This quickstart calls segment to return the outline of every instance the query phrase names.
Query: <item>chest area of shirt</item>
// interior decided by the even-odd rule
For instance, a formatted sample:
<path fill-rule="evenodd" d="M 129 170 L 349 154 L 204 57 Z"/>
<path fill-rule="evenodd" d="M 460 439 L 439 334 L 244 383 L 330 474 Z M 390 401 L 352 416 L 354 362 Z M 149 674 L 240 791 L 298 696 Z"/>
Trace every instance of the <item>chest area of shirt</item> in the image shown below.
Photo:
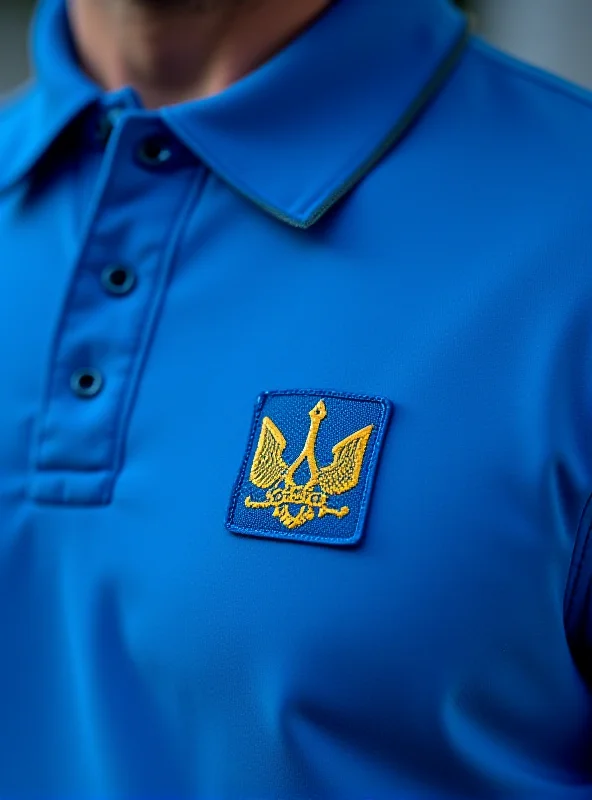
<path fill-rule="evenodd" d="M 505 275 L 476 287 L 471 263 L 443 278 L 429 248 L 404 243 L 390 255 L 385 246 L 280 235 L 267 227 L 256 236 L 245 218 L 229 214 L 222 237 L 216 212 L 202 225 L 192 225 L 188 223 L 172 248 L 173 218 L 143 236 L 141 224 L 103 232 L 66 258 L 63 231 L 41 244 L 22 235 L 13 257 L 30 272 L 2 272 L 0 327 L 5 341 L 19 337 L 19 351 L 7 348 L 5 367 L 11 389 L 3 397 L 2 470 L 7 477 L 6 507 L 27 495 L 27 526 L 40 559 L 54 535 L 53 559 L 76 568 L 69 573 L 78 586 L 80 636 L 88 626 L 96 594 L 107 579 L 117 587 L 122 638 L 119 645 L 144 671 L 167 676 L 153 691 L 175 692 L 181 684 L 204 703 L 203 686 L 212 685 L 212 713 L 220 715 L 240 693 L 242 713 L 260 715 L 257 674 L 280 675 L 287 693 L 276 696 L 278 715 L 288 695 L 348 709 L 360 742 L 380 707 L 380 727 L 394 736 L 393 719 L 413 715 L 408 686 L 426 686 L 425 719 L 433 719 L 446 692 L 461 684 L 471 697 L 510 645 L 519 660 L 535 651 L 545 663 L 533 614 L 562 636 L 553 600 L 546 591 L 550 572 L 559 597 L 570 559 L 560 508 L 554 505 L 557 487 L 556 451 L 570 384 L 557 388 L 557 337 L 552 325 L 535 339 L 530 333 L 544 316 L 534 308 L 531 326 L 512 312 L 523 290 Z M 390 424 L 381 429 L 380 453 L 373 464 L 373 489 L 356 504 L 357 483 L 341 495 L 325 477 L 350 440 L 350 472 L 361 452 L 360 481 L 381 419 L 351 409 L 349 396 L 386 398 L 394 407 Z M 236 534 L 227 528 L 229 506 L 242 464 L 249 490 L 239 497 L 242 527 L 250 528 L 250 514 L 266 530 L 322 531 L 326 522 L 338 535 L 365 502 L 363 528 L 355 547 Z M 258 395 L 268 391 L 298 391 L 311 401 L 264 411 L 255 425 L 252 412 Z M 286 471 L 262 478 L 269 463 Z M 131 255 L 118 253 L 118 235 Z M 346 664 L 334 685 L 335 664 Z M 89 543 L 101 556 L 89 562 Z M 271 438 L 264 448 L 264 418 Z M 567 452 L 568 473 L 577 456 Z M 323 404 L 322 420 L 311 416 Z M 16 523 L 10 537 L 23 535 Z M 435 652 L 441 669 L 431 669 Z M 503 682 L 493 691 L 504 697 Z"/>

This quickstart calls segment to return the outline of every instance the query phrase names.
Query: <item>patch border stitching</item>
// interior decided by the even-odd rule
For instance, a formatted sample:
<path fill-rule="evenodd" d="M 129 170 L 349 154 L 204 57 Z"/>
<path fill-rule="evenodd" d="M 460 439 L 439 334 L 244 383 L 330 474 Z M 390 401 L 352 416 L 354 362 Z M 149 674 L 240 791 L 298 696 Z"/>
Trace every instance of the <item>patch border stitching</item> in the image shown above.
<path fill-rule="evenodd" d="M 248 537 L 253 536 L 269 539 L 288 541 L 299 541 L 320 544 L 351 546 L 357 544 L 361 539 L 374 483 L 374 479 L 380 456 L 380 448 L 384 439 L 393 411 L 393 404 L 389 399 L 379 396 L 361 395 L 333 390 L 275 390 L 262 392 L 257 399 L 245 454 L 233 490 L 225 524 L 226 528 L 232 533 Z M 261 416 L 266 400 L 271 397 L 285 397 L 288 396 L 317 396 L 361 402 L 373 402 L 379 404 L 382 409 L 376 437 L 370 454 L 370 465 L 364 482 L 363 499 L 360 505 L 356 527 L 349 538 L 315 536 L 303 533 L 275 532 L 235 525 L 232 521 L 240 496 L 249 464 L 251 459 L 254 441 L 260 426 Z"/>

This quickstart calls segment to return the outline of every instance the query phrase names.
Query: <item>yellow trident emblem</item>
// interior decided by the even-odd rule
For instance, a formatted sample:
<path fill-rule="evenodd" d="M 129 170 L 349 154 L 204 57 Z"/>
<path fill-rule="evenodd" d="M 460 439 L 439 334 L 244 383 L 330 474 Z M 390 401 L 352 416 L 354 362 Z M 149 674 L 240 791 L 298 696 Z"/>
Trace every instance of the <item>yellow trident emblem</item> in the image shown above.
<path fill-rule="evenodd" d="M 263 417 L 261 431 L 250 474 L 250 481 L 259 488 L 267 489 L 265 502 L 254 502 L 249 495 L 245 501 L 245 507 L 256 509 L 274 508 L 273 515 L 287 528 L 293 530 L 314 519 L 317 508 L 319 519 L 330 515 L 341 519 L 349 513 L 347 505 L 335 510 L 327 505 L 330 496 L 343 494 L 356 487 L 359 481 L 367 445 L 374 426 L 370 425 L 347 437 L 332 448 L 333 461 L 330 465 L 318 468 L 315 456 L 315 449 L 320 426 L 327 415 L 326 404 L 322 400 L 308 413 L 311 419 L 310 428 L 302 452 L 290 467 L 284 460 L 283 454 L 287 444 L 285 437 L 269 417 Z M 306 460 L 310 476 L 306 484 L 297 484 L 294 478 L 297 471 Z M 301 506 L 294 516 L 289 506 Z"/>

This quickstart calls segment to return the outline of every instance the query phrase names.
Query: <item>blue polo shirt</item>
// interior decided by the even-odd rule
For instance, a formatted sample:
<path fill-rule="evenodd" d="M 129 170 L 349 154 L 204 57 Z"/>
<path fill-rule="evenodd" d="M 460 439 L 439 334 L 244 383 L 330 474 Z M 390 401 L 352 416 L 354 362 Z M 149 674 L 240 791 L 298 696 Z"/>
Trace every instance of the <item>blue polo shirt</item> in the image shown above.
<path fill-rule="evenodd" d="M 52 799 L 381 800 L 413 796 L 579 800 L 592 797 L 592 504 L 592 100 L 588 94 L 502 56 L 466 33 L 465 19 L 444 0 L 339 0 L 271 61 L 216 97 L 147 112 L 131 88 L 104 94 L 79 72 L 62 0 L 44 0 L 33 31 L 36 77 L 0 113 L 0 797 Z"/>

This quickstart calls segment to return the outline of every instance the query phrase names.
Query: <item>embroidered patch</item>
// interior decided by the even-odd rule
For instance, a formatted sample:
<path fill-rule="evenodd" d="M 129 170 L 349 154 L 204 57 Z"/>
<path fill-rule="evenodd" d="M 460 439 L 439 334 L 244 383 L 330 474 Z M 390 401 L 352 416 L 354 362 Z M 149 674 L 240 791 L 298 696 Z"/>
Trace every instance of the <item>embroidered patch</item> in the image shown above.
<path fill-rule="evenodd" d="M 391 403 L 385 399 L 332 392 L 293 391 L 264 393 L 257 403 L 247 451 L 233 494 L 226 523 L 229 530 L 237 534 L 337 545 L 354 545 L 361 538 L 381 445 L 391 412 Z"/>

